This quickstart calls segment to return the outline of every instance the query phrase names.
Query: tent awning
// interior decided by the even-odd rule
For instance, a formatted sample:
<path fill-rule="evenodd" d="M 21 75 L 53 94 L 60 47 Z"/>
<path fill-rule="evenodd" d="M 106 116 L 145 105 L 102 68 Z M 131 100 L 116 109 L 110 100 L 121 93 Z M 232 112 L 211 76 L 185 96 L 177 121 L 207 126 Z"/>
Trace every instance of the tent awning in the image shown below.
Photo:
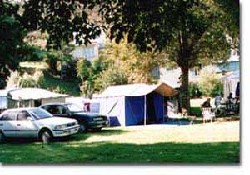
<path fill-rule="evenodd" d="M 13 100 L 33 100 L 42 99 L 51 98 L 66 97 L 67 95 L 51 92 L 43 89 L 37 88 L 19 88 L 21 89 L 17 89 L 9 91 L 9 95 L 11 96 Z"/>
<path fill-rule="evenodd" d="M 177 95 L 178 91 L 173 88 L 165 83 L 162 83 L 158 85 L 157 86 L 155 90 L 156 92 L 164 96 L 172 96 Z"/>

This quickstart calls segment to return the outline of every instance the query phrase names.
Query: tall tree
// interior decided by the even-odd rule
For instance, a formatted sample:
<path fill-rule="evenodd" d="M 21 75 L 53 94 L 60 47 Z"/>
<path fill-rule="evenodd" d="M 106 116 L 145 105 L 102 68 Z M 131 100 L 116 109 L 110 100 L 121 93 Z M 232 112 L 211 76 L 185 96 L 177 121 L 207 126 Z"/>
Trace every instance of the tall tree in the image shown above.
<path fill-rule="evenodd" d="M 22 40 L 25 35 L 25 31 L 19 21 L 18 8 L 18 6 L 14 4 L 10 3 L 6 1 L 0 1 L 0 89 L 5 87 L 6 85 L 6 79 L 8 75 L 9 77 L 10 71 L 10 70 L 14 70 L 18 67 L 18 63 L 20 60 L 18 53 L 22 44 Z"/>
<path fill-rule="evenodd" d="M 93 0 L 92 2 L 99 5 L 99 11 L 105 19 L 110 31 L 110 38 L 119 43 L 123 37 L 127 37 L 128 42 L 132 42 L 136 44 L 138 49 L 145 52 L 146 51 L 159 52 L 157 51 L 167 50 L 168 55 L 167 59 L 176 62 L 182 71 L 182 83 L 181 87 L 183 107 L 189 109 L 190 105 L 188 90 L 188 70 L 201 61 L 206 61 L 211 62 L 215 60 L 222 60 L 229 57 L 231 46 L 229 42 L 229 38 L 236 38 L 240 35 L 232 35 L 232 30 L 239 34 L 239 27 L 237 21 L 239 14 L 239 1 L 236 0 L 233 7 L 228 10 L 229 4 L 233 4 L 228 0 L 182 0 L 178 1 L 174 0 L 124 0 L 117 1 L 105 0 Z"/>
<path fill-rule="evenodd" d="M 105 67 L 105 64 L 99 59 L 97 59 L 92 62 L 89 61 L 85 59 L 81 59 L 77 61 L 77 75 L 81 80 L 81 84 L 82 82 L 81 88 L 82 94 L 91 99 L 93 94 L 97 88 L 95 82 L 96 80 L 100 75 L 102 71 Z"/>
<path fill-rule="evenodd" d="M 108 66 L 108 69 L 115 70 L 116 67 L 118 70 L 127 77 L 128 81 L 128 83 L 149 83 L 156 82 L 155 78 L 152 74 L 153 70 L 163 64 L 162 62 L 162 58 L 165 54 L 160 54 L 149 52 L 142 53 L 137 50 L 134 44 L 130 43 L 126 43 L 128 42 L 126 40 L 122 40 L 118 45 L 114 42 L 106 43 L 105 49 L 104 49 L 100 52 L 100 56 L 103 60 L 107 62 Z"/>

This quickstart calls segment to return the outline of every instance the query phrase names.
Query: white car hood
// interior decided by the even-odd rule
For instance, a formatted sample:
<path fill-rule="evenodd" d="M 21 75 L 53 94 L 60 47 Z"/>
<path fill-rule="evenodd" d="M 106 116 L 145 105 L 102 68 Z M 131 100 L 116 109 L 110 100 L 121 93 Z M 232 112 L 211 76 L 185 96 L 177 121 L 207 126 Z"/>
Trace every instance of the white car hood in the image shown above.
<path fill-rule="evenodd" d="M 41 119 L 40 118 L 39 123 L 46 125 L 55 125 L 53 126 L 57 125 L 60 125 L 74 122 L 78 122 L 74 119 L 59 117 L 48 117 L 50 118 Z"/>

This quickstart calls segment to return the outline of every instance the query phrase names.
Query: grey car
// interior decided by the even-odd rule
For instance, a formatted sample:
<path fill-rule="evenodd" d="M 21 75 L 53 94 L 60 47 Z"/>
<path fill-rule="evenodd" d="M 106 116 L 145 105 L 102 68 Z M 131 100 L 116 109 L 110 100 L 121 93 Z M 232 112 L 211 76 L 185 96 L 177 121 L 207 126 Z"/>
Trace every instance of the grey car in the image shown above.
<path fill-rule="evenodd" d="M 9 109 L 4 111 L 0 116 L 0 142 L 3 142 L 6 137 L 12 137 L 16 138 L 20 137 L 25 138 L 38 138 L 47 143 L 50 138 L 59 137 L 63 137 L 78 133 L 79 125 L 75 119 L 68 119 L 60 117 L 54 117 L 46 111 L 40 108 L 17 108 L 15 109 Z"/>

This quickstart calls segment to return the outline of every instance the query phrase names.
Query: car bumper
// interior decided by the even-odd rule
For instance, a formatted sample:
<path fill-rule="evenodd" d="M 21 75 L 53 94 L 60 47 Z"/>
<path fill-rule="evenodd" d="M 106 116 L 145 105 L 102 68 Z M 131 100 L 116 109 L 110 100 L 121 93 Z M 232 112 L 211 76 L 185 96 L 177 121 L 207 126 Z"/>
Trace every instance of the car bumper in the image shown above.
<path fill-rule="evenodd" d="M 108 125 L 108 121 L 99 121 L 95 122 L 89 122 L 88 124 L 88 128 L 92 129 L 93 128 L 101 128 L 109 126 Z"/>
<path fill-rule="evenodd" d="M 72 135 L 77 133 L 79 129 L 79 125 L 78 125 L 74 127 L 68 128 L 61 130 L 53 130 L 53 137 L 62 137 Z"/>

